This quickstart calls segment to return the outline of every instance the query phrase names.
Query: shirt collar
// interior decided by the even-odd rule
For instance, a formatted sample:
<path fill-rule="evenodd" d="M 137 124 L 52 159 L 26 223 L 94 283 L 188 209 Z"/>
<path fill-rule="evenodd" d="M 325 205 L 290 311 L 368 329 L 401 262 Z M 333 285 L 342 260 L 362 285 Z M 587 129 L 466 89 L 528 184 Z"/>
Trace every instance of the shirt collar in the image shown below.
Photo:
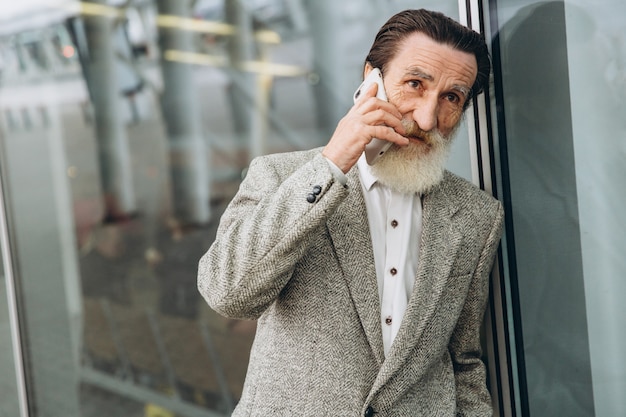
<path fill-rule="evenodd" d="M 377 178 L 373 175 L 367 162 L 365 158 L 365 153 L 363 153 L 357 162 L 358 169 L 361 181 L 365 189 L 366 189 L 368 192 L 377 181 Z"/>

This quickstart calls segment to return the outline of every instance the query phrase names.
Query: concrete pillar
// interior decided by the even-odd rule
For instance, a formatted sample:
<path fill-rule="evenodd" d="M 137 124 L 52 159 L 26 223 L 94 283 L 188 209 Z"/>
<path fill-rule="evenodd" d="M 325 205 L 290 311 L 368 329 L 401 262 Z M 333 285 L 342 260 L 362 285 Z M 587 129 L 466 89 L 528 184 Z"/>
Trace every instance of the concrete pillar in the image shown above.
<path fill-rule="evenodd" d="M 353 91 L 358 85 L 353 74 L 346 74 L 346 64 L 345 51 L 341 43 L 345 35 L 341 33 L 343 26 L 341 11 L 343 9 L 337 7 L 339 3 L 333 0 L 319 0 L 306 2 L 308 12 L 310 17 L 311 33 L 313 41 L 314 61 L 314 70 L 319 78 L 314 87 L 318 125 L 330 135 L 339 121 L 345 114 L 352 104 L 351 99 Z"/>
<path fill-rule="evenodd" d="M 174 215 L 178 221 L 184 224 L 204 224 L 210 220 L 210 207 L 209 203 L 210 191 L 209 152 L 205 142 L 197 93 L 197 86 L 194 81 L 194 67 L 186 63 L 164 60 L 165 52 L 169 50 L 195 52 L 194 41 L 195 32 L 175 28 L 161 27 L 159 31 L 159 43 L 161 51 L 161 65 L 164 88 L 161 99 L 162 111 L 166 124 L 169 143 L 170 163 L 172 186 L 172 199 Z M 182 18 L 191 18 L 192 0 L 157 0 L 156 3 L 159 14 L 178 16 Z"/>
<path fill-rule="evenodd" d="M 269 128 L 269 118 L 271 93 L 273 82 L 273 75 L 266 72 L 253 75 L 255 79 L 254 100 L 248 104 L 253 107 L 252 124 L 250 134 L 250 159 L 266 154 L 269 150 L 267 146 L 267 136 Z M 259 57 L 261 62 L 269 61 L 262 46 L 259 50 Z"/>
<path fill-rule="evenodd" d="M 94 108 L 95 123 L 101 179 L 105 203 L 105 216 L 113 220 L 126 217 L 137 210 L 127 133 L 121 109 L 123 109 L 118 77 L 116 72 L 115 39 L 114 33 L 116 22 L 115 18 L 102 15 L 84 15 L 85 32 L 88 48 L 88 58 L 83 57 L 83 68 Z M 93 2 L 105 4 L 105 0 L 89 0 Z"/>
<path fill-rule="evenodd" d="M 308 31 L 309 27 L 309 21 L 307 17 L 305 8 L 302 0 L 285 0 L 285 5 L 289 11 L 290 18 L 294 32 L 299 33 L 304 33 Z"/>
<path fill-rule="evenodd" d="M 229 73 L 231 80 L 229 94 L 235 131 L 241 139 L 246 140 L 250 134 L 252 126 L 252 120 L 255 104 L 255 93 L 256 87 L 255 76 L 242 70 L 243 63 L 254 60 L 256 55 L 251 17 L 240 0 L 228 0 L 223 2 L 225 7 L 225 20 L 236 28 L 234 35 L 228 39 L 228 50 L 231 66 Z"/>

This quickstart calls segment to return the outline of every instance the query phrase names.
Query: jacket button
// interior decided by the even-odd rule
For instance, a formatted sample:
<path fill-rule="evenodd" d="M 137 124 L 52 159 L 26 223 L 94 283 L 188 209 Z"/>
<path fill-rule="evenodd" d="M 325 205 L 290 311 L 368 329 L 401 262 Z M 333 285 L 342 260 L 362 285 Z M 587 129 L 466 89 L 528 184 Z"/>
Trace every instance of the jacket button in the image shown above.
<path fill-rule="evenodd" d="M 307 196 L 307 201 L 310 203 L 314 203 L 316 201 L 316 197 L 313 193 L 309 193 Z"/>
<path fill-rule="evenodd" d="M 368 406 L 365 411 L 364 413 L 364 417 L 373 417 L 375 413 L 374 409 L 370 406 Z"/>
<path fill-rule="evenodd" d="M 321 193 L 322 189 L 323 188 L 319 185 L 315 185 L 313 188 L 313 194 L 315 195 L 319 195 Z"/>

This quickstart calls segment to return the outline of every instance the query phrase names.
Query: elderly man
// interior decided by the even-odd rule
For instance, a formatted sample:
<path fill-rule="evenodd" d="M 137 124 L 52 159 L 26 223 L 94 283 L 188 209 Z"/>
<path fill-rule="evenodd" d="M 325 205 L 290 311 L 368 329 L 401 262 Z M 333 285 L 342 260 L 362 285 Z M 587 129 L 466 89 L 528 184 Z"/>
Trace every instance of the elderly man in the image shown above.
<path fill-rule="evenodd" d="M 410 9 L 393 16 L 380 30 L 365 62 L 364 77 L 376 68 L 381 70 L 388 101 L 377 98 L 377 87 L 367 88 L 340 122 L 325 148 L 255 158 L 238 192 L 223 215 L 215 241 L 199 263 L 198 288 L 211 307 L 227 317 L 259 320 L 242 397 L 233 415 L 240 416 L 491 416 L 490 396 L 486 386 L 479 333 L 488 294 L 489 274 L 501 235 L 503 212 L 500 203 L 468 182 L 443 169 L 452 138 L 472 95 L 480 93 L 487 81 L 490 66 L 487 48 L 481 36 L 437 12 Z M 375 138 L 393 143 L 373 166 L 364 159 L 364 148 Z"/>

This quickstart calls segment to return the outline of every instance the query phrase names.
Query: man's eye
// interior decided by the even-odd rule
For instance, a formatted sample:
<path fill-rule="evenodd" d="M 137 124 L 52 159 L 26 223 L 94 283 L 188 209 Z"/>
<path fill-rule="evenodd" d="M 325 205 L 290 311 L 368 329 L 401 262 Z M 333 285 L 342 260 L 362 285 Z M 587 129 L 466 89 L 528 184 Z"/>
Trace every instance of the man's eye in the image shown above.
<path fill-rule="evenodd" d="M 450 93 L 445 95 L 445 99 L 450 102 L 453 103 L 460 103 L 461 100 L 459 96 L 455 94 Z"/>
<path fill-rule="evenodd" d="M 421 84 L 419 80 L 410 80 L 412 81 L 408 81 L 408 85 L 412 88 L 418 88 L 420 85 Z"/>

